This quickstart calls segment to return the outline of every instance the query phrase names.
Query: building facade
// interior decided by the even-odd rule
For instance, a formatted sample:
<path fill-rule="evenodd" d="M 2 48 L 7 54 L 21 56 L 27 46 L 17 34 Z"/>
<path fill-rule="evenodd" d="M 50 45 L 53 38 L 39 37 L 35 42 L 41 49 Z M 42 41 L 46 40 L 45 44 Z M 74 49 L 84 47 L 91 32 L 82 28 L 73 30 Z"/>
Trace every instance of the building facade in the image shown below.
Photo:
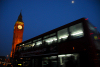
<path fill-rule="evenodd" d="M 11 57 L 12 57 L 15 52 L 16 45 L 22 42 L 23 36 L 24 24 L 24 22 L 22 20 L 22 15 L 20 11 L 20 14 L 14 26 L 13 39 L 12 47 L 11 52 L 10 58 Z"/>
<path fill-rule="evenodd" d="M 87 19 L 83 18 L 80 19 L 75 21 L 60 27 L 45 33 L 30 39 L 20 43 L 16 45 L 16 49 L 14 57 L 14 60 L 15 66 L 36 67 L 100 67 L 100 38 L 99 38 L 100 36 L 95 26 L 92 25 Z"/>

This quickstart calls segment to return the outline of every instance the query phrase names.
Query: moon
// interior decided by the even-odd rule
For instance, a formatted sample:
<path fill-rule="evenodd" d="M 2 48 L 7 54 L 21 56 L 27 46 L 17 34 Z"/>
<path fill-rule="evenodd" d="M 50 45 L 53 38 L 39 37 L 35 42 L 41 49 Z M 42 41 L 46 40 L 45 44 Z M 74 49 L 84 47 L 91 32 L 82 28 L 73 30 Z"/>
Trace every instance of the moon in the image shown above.
<path fill-rule="evenodd" d="M 71 2 L 74 3 L 74 1 Z"/>

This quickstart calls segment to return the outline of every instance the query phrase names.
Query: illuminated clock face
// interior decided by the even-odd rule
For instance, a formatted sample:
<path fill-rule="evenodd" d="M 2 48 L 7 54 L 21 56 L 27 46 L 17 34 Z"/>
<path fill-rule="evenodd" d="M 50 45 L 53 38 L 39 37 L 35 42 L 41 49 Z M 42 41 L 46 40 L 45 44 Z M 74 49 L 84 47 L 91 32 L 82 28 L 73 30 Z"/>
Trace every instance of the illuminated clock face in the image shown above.
<path fill-rule="evenodd" d="M 20 25 L 18 25 L 18 29 L 22 29 L 22 26 Z"/>

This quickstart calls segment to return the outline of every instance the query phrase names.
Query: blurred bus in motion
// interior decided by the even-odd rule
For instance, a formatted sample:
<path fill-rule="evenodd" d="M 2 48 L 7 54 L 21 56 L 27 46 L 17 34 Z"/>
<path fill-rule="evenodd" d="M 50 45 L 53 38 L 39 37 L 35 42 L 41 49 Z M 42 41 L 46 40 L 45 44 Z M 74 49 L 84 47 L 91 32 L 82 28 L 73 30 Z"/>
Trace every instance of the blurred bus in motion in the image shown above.
<path fill-rule="evenodd" d="M 60 27 L 45 33 L 30 39 L 23 42 L 19 44 L 17 44 L 16 49 L 16 51 L 14 55 L 14 64 L 18 66 L 19 65 L 25 67 L 100 67 L 100 34 L 97 30 L 97 28 L 90 23 L 86 18 L 82 18 L 77 20 L 73 22 L 72 22 Z M 36 31 L 38 31 L 37 29 Z"/>

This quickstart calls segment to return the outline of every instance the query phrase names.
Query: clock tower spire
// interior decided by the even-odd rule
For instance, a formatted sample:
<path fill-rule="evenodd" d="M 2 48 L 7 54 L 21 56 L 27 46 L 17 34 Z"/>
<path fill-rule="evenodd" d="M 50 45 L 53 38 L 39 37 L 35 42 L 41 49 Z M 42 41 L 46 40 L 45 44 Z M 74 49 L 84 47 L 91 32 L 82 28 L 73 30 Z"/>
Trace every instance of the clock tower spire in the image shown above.
<path fill-rule="evenodd" d="M 20 15 L 19 15 L 17 20 L 14 26 L 13 39 L 12 48 L 10 57 L 13 57 L 16 50 L 15 47 L 16 49 L 16 45 L 22 42 L 23 36 L 24 24 L 24 22 L 22 20 L 22 15 L 20 11 Z"/>
<path fill-rule="evenodd" d="M 18 21 L 23 22 L 22 19 L 22 15 L 20 11 L 20 14 L 17 20 Z"/>

